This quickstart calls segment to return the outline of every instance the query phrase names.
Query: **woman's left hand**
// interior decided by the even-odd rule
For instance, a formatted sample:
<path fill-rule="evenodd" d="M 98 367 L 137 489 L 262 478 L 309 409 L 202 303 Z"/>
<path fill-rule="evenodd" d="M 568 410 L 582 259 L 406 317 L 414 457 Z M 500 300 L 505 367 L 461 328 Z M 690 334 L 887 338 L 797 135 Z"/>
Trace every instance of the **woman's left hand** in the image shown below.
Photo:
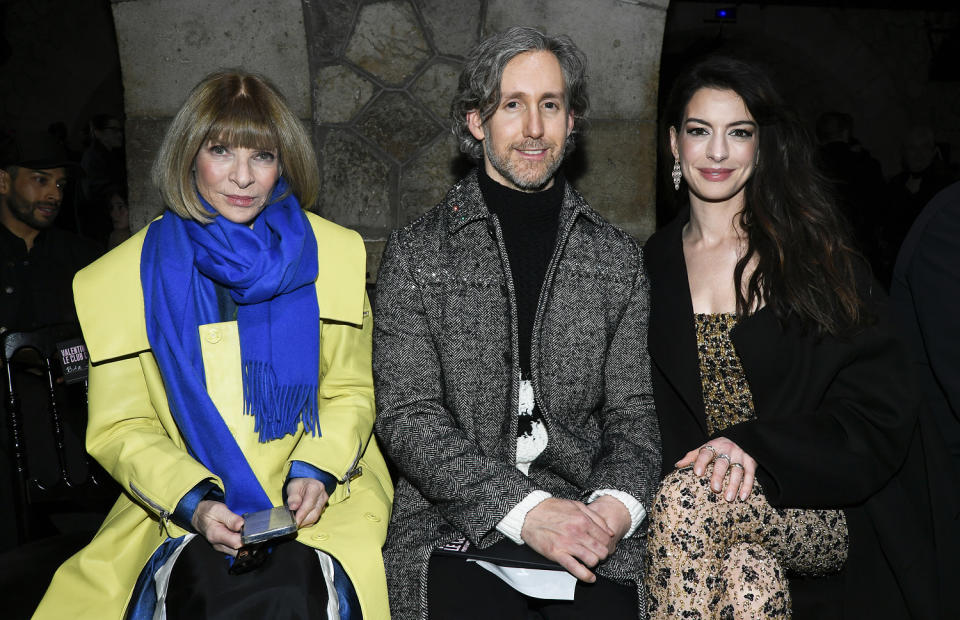
<path fill-rule="evenodd" d="M 693 465 L 694 473 L 699 476 L 703 476 L 709 463 L 713 460 L 714 464 L 710 487 L 717 493 L 723 491 L 727 501 L 732 502 L 737 497 L 744 501 L 751 493 L 755 479 L 757 463 L 753 458 L 732 441 L 724 437 L 717 437 L 687 454 L 674 465 L 679 468 Z M 730 469 L 730 475 L 725 488 L 723 487 L 725 475 Z"/>
<path fill-rule="evenodd" d="M 298 527 L 309 527 L 318 521 L 327 504 L 329 497 L 322 482 L 312 478 L 291 478 L 287 484 L 286 490 L 287 494 L 287 507 L 295 513 L 295 517 Z"/>

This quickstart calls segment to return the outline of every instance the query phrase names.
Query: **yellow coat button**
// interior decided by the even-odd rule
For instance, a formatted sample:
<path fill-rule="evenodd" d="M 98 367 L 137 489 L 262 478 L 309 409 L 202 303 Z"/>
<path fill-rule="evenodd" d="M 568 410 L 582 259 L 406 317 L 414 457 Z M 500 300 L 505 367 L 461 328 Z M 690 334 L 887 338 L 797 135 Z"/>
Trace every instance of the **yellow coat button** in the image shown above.
<path fill-rule="evenodd" d="M 315 540 L 320 541 L 324 541 L 328 539 L 329 535 L 326 533 L 321 532 L 316 534 L 311 537 Z"/>
<path fill-rule="evenodd" d="M 215 328 L 210 328 L 212 329 L 207 330 L 206 337 L 207 342 L 211 344 L 215 344 L 221 341 L 222 337 L 222 334 L 220 330 Z"/>
<path fill-rule="evenodd" d="M 366 512 L 363 516 L 368 520 L 372 522 L 380 522 L 381 518 L 375 514 L 371 512 Z"/>

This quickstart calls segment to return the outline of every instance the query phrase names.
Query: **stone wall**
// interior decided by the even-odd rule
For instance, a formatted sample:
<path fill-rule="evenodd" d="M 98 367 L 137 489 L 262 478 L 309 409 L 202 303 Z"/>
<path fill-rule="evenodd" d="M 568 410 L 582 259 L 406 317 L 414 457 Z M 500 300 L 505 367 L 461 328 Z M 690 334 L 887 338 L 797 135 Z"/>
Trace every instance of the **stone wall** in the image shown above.
<path fill-rule="evenodd" d="M 282 89 L 303 121 L 311 123 L 322 172 L 321 215 L 361 232 L 368 244 L 368 276 L 374 280 L 386 235 L 431 208 L 471 165 L 459 153 L 447 120 L 447 111 L 466 52 L 484 36 L 516 24 L 531 25 L 553 33 L 568 33 L 588 55 L 592 105 L 590 126 L 568 173 L 597 210 L 643 240 L 654 227 L 655 126 L 659 59 L 667 0 L 560 0 L 525 2 L 506 0 L 277 0 L 269 4 L 250 0 L 112 0 L 126 92 L 128 158 L 134 226 L 144 225 L 162 206 L 149 183 L 148 170 L 163 131 L 191 86 L 207 73 L 221 67 L 242 67 L 266 74 Z"/>
<path fill-rule="evenodd" d="M 592 106 L 590 127 L 575 159 L 574 181 L 600 212 L 643 239 L 653 230 L 654 143 L 659 55 L 667 1 L 641 4 L 614 0 L 531 2 L 456 0 L 304 1 L 314 100 L 314 125 L 325 190 L 320 209 L 325 216 L 361 231 L 368 241 L 370 275 L 374 278 L 384 240 L 392 228 L 402 226 L 432 207 L 472 164 L 460 155 L 449 129 L 448 109 L 465 56 L 482 37 L 517 24 L 539 27 L 550 33 L 568 33 L 588 55 Z"/>

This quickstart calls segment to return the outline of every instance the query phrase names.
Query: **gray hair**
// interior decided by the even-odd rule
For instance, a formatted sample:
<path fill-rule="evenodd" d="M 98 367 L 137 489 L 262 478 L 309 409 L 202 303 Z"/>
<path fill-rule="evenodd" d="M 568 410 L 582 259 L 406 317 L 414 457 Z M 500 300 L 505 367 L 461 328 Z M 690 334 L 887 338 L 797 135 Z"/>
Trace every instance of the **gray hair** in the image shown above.
<path fill-rule="evenodd" d="M 451 105 L 452 130 L 459 143 L 460 150 L 478 162 L 483 160 L 483 144 L 473 136 L 468 127 L 467 114 L 475 109 L 484 123 L 493 115 L 500 100 L 500 85 L 505 67 L 515 57 L 523 53 L 533 51 L 548 51 L 554 54 L 560 64 L 564 79 L 566 107 L 574 113 L 574 128 L 567 140 L 566 153 L 573 150 L 574 136 L 583 131 L 590 100 L 586 90 L 586 57 L 567 35 L 550 37 L 532 27 L 514 26 L 500 33 L 490 36 L 473 49 L 459 78 L 458 89 Z"/>

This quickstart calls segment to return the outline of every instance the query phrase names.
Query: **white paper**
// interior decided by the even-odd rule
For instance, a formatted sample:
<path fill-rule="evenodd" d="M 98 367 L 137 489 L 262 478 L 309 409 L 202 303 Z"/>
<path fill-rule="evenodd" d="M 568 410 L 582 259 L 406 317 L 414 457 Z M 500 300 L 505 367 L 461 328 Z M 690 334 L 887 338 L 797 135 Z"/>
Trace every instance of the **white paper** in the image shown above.
<path fill-rule="evenodd" d="M 471 562 L 475 562 L 481 567 L 490 572 L 521 593 L 534 598 L 556 600 L 573 600 L 577 578 L 564 570 L 530 569 L 525 568 L 507 567 L 476 559 L 467 559 Z"/>

